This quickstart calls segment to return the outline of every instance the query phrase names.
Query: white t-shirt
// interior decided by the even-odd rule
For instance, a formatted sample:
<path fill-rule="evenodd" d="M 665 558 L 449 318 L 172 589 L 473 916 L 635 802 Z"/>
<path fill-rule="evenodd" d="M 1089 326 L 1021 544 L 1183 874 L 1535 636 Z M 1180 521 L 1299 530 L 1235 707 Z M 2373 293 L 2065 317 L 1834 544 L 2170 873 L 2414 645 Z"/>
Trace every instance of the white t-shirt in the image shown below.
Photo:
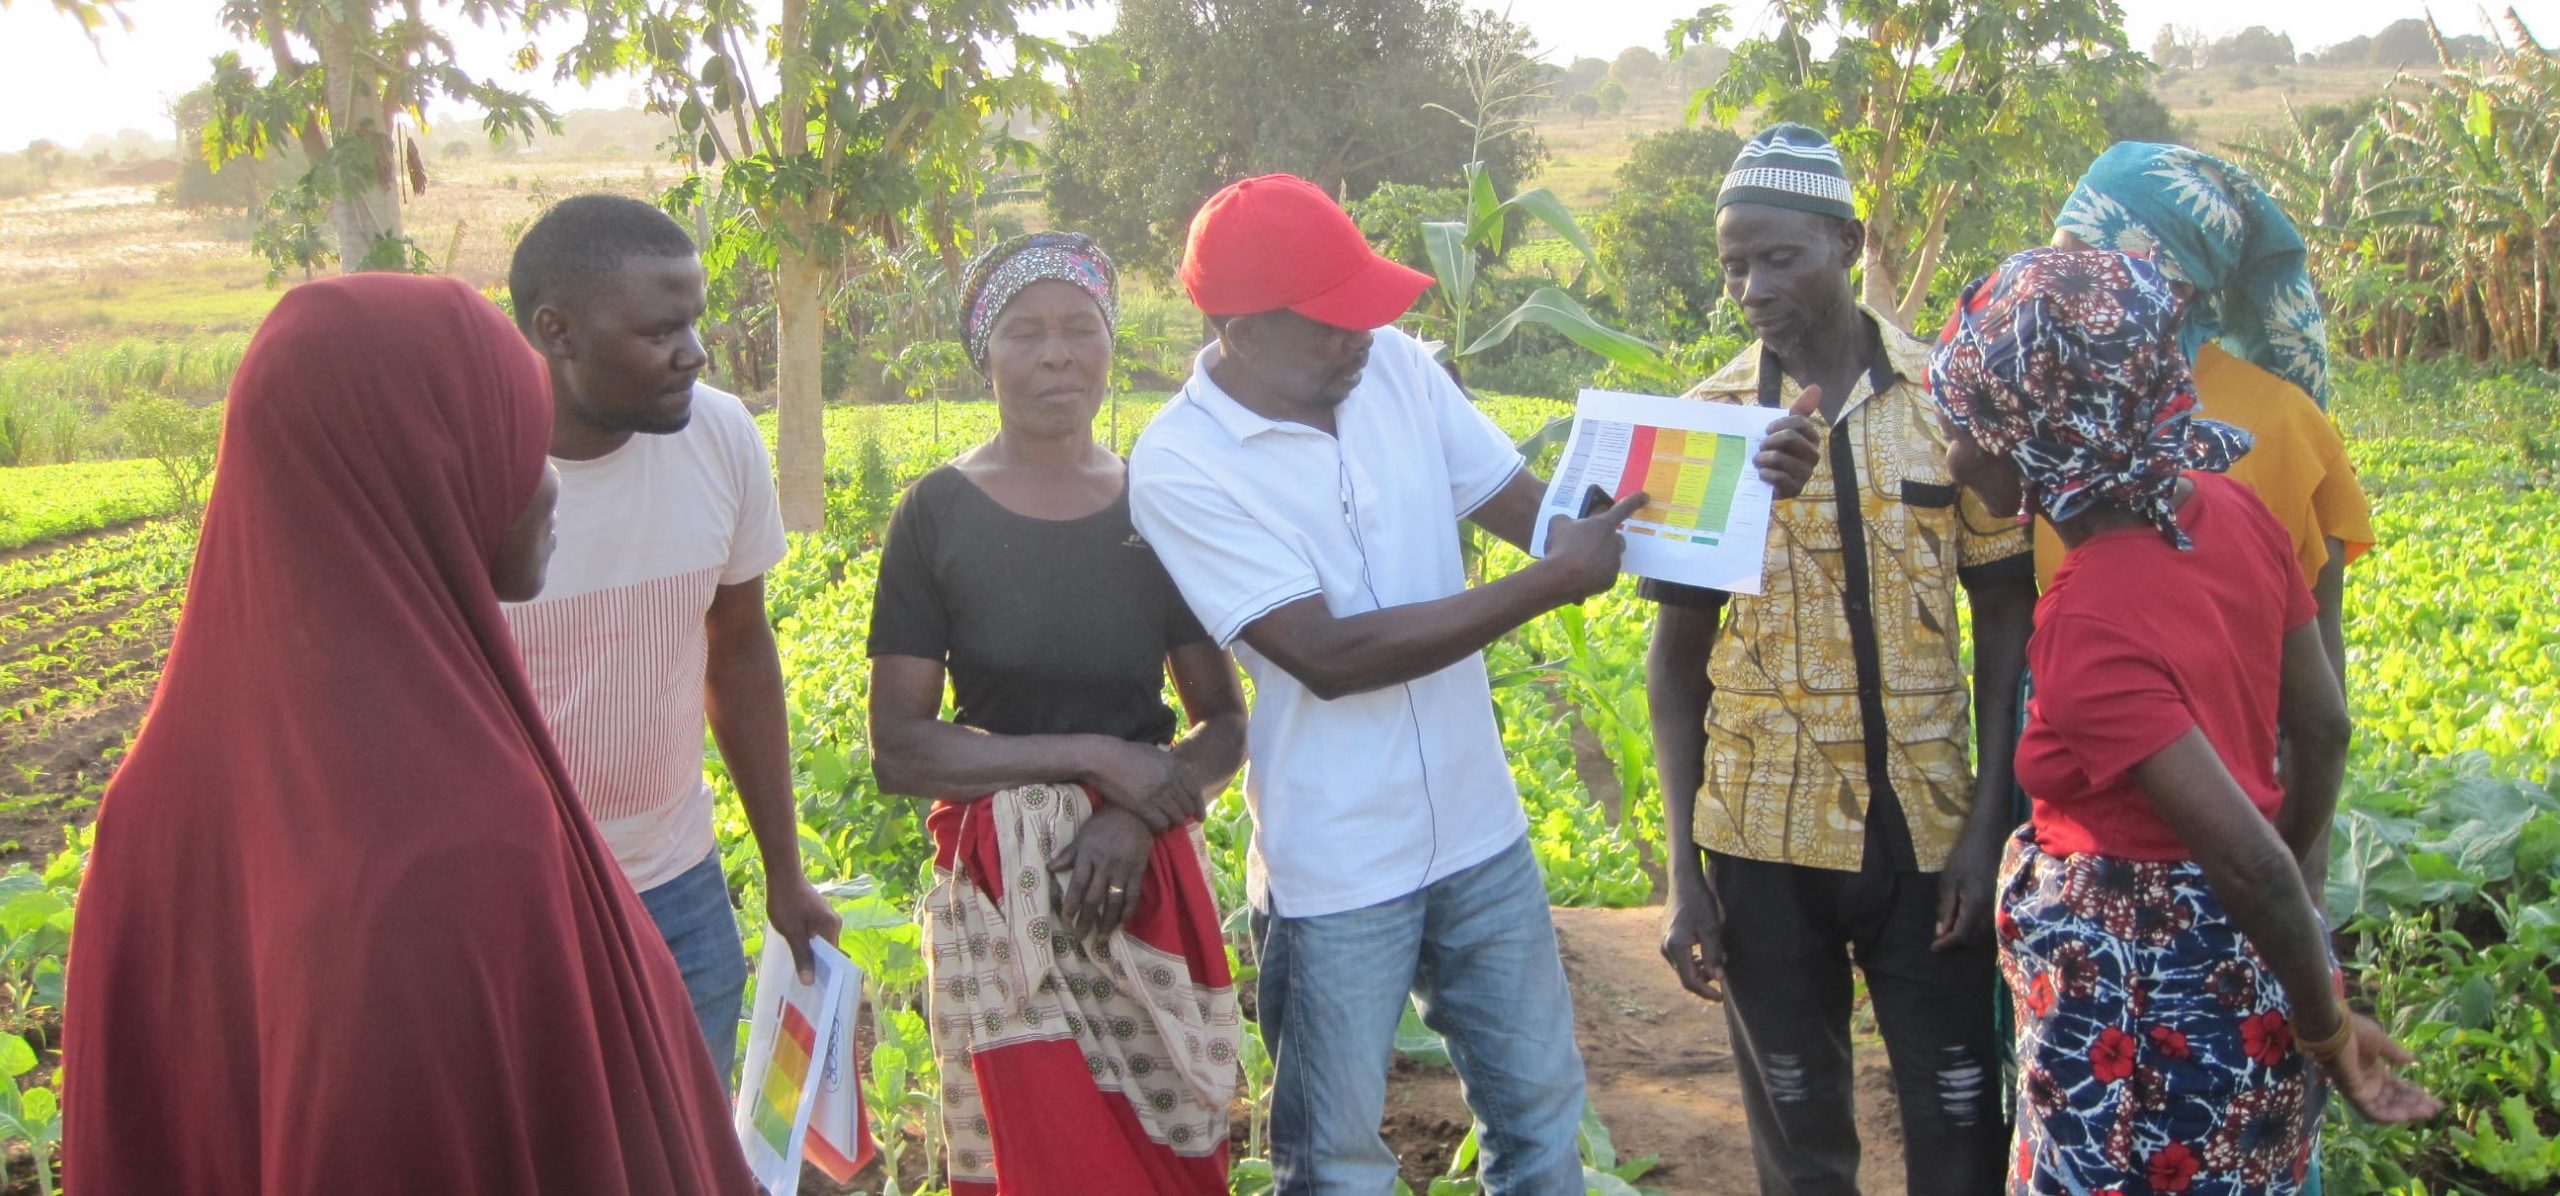
<path fill-rule="evenodd" d="M 1245 791 L 1256 821 L 1247 888 L 1256 906 L 1298 918 L 1355 909 L 1405 895 L 1496 854 L 1526 833 L 1526 822 L 1502 749 L 1481 653 L 1406 684 L 1326 702 L 1238 638 L 1248 625 L 1279 606 L 1319 593 L 1336 617 L 1439 599 L 1465 588 L 1458 521 L 1501 489 L 1523 463 L 1509 441 L 1465 396 L 1419 342 L 1391 327 L 1377 330 L 1363 379 L 1336 411 L 1338 435 L 1253 414 L 1220 389 L 1208 373 L 1220 350 L 1214 342 L 1197 357 L 1191 380 L 1143 432 L 1130 458 L 1132 517 L 1200 619 L 1219 643 L 1232 646 L 1255 683 Z"/>
<path fill-rule="evenodd" d="M 576 789 L 635 890 L 652 889 L 700 862 L 713 850 L 712 793 L 704 778 L 706 619 L 717 586 L 751 581 L 780 560 L 787 547 L 765 449 L 753 419 L 733 395 L 697 383 L 686 428 L 668 435 L 639 434 L 603 457 L 585 461 L 553 460 L 562 480 L 557 517 L 557 544 L 541 595 L 531 602 L 504 607 L 535 691 Z"/>

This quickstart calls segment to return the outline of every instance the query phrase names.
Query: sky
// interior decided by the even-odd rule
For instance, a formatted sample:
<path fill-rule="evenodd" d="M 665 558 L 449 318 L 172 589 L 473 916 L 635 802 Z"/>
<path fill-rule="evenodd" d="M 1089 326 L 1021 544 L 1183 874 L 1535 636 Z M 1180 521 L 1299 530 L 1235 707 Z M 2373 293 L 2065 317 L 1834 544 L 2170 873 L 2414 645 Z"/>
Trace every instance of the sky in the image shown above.
<path fill-rule="evenodd" d="M 38 138 L 76 147 L 91 137 L 133 127 L 164 139 L 172 135 L 163 105 L 207 76 L 210 57 L 239 46 L 217 20 L 218 0 L 127 0 L 133 30 L 105 29 L 94 45 L 47 0 L 0 1 L 0 151 L 15 150 Z M 2376 30 L 2427 9 L 2412 0 L 2286 0 L 2238 6 L 2225 0 L 2121 0 L 2133 45 L 2145 48 L 2164 23 L 2220 35 L 2257 23 L 2290 35 L 2298 48 L 2311 50 Z M 1630 44 L 1658 48 L 1671 21 L 1696 11 L 1700 0 L 1507 0 L 1510 16 L 1530 29 L 1559 62 L 1583 56 L 1611 57 Z M 622 107 L 636 102 L 629 82 L 605 80 L 590 92 L 551 81 L 547 67 L 532 76 L 513 75 L 500 65 L 501 80 L 530 90 L 557 108 Z M 522 33 L 477 28 L 449 17 L 447 27 L 465 64 L 504 64 L 524 41 Z M 1100 34 L 1112 25 L 1112 5 L 1106 2 L 1036 15 L 1030 22 L 1040 32 Z M 2547 44 L 2560 34 L 2560 0 L 2516 0 L 2514 6 Z M 2478 8 L 2468 0 L 2433 5 L 2450 32 L 2478 31 Z M 1738 36 L 1747 36 L 1771 24 L 1763 3 L 1734 0 Z M 1501 10 L 1506 0 L 1475 0 L 1481 6 Z"/>

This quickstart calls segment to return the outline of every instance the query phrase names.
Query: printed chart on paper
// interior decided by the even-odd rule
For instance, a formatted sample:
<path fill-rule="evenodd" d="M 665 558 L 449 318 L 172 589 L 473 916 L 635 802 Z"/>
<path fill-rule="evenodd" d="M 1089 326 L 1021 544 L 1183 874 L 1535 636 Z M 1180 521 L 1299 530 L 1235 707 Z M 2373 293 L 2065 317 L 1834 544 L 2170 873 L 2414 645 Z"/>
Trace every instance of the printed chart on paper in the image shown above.
<path fill-rule="evenodd" d="M 1780 413 L 1764 408 L 1587 389 L 1581 393 L 1572 430 L 1538 516 L 1532 551 L 1544 555 L 1546 526 L 1553 515 L 1575 516 L 1589 487 L 1598 486 L 1615 499 L 1642 489 L 1650 500 L 1626 522 L 1625 571 L 1642 576 L 1741 593 L 1760 593 L 1772 494 L 1752 463 L 1766 428 Z"/>
<path fill-rule="evenodd" d="M 853 1056 L 854 1021 L 860 998 L 861 972 L 842 952 L 822 939 L 810 942 L 815 982 L 800 983 L 789 947 L 780 933 L 768 927 L 732 1120 L 752 1172 L 768 1193 L 797 1192 L 803 1159 L 814 1163 L 841 1184 L 873 1154 L 859 1099 L 843 1080 L 855 1072 Z"/>

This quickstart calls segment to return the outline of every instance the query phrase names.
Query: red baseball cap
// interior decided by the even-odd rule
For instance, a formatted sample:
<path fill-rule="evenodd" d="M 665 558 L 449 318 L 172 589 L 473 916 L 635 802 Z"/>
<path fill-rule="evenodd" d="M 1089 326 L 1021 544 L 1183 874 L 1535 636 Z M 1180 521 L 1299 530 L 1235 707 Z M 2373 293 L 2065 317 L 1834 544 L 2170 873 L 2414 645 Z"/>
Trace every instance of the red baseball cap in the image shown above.
<path fill-rule="evenodd" d="M 1268 174 L 1232 183 L 1208 199 L 1191 223 L 1179 277 L 1196 306 L 1208 316 L 1241 316 L 1282 309 L 1340 328 L 1371 329 L 1387 325 L 1407 312 L 1434 279 L 1374 252 L 1349 215 L 1322 188 L 1291 174 Z"/>

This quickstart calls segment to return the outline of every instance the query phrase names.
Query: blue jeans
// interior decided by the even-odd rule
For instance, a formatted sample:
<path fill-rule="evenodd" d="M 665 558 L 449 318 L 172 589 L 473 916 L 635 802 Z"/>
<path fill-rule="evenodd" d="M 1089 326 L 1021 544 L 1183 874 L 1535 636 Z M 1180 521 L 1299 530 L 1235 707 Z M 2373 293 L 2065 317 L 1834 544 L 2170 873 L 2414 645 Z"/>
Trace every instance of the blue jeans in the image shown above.
<path fill-rule="evenodd" d="M 742 1002 L 749 969 L 718 853 L 714 852 L 694 867 L 640 895 L 683 976 L 694 1013 L 725 1092 L 732 1083 Z"/>
<path fill-rule="evenodd" d="M 1303 919 L 1257 913 L 1252 921 L 1260 952 L 1259 1022 L 1274 1061 L 1270 1154 L 1278 1196 L 1380 1196 L 1394 1185 L 1398 1162 L 1379 1134 L 1396 1031 L 1409 995 L 1418 998 L 1424 1022 L 1444 1037 L 1478 1128 L 1481 1178 L 1492 1196 L 1580 1196 L 1584 1191 L 1578 1139 L 1586 1085 L 1543 881 L 1526 837 L 1496 856 L 1413 893 L 1365 908 Z"/>

